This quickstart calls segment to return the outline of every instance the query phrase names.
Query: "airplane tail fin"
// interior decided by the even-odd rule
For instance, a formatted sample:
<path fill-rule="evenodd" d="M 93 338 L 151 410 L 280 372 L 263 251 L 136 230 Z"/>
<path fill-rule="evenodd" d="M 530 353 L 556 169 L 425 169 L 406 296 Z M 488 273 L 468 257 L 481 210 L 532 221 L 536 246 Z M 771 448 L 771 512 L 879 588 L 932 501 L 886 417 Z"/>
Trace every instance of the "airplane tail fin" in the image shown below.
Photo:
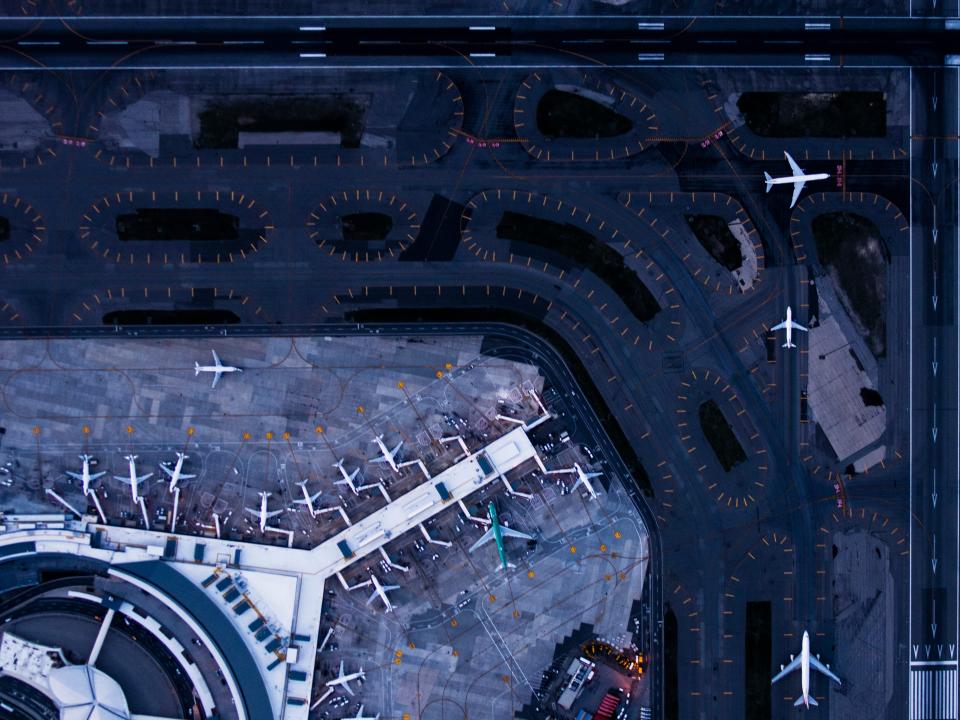
<path fill-rule="evenodd" d="M 784 348 L 796 348 L 796 345 L 793 343 L 785 343 L 781 346 Z"/>
<path fill-rule="evenodd" d="M 764 174 L 766 185 L 766 192 L 769 193 L 771 189 L 773 184 L 772 182 L 772 178 L 769 173 L 765 171 Z"/>
<path fill-rule="evenodd" d="M 794 708 L 805 704 L 803 694 L 796 699 L 794 703 Z M 807 701 L 809 705 L 815 707 L 819 705 L 818 704 L 814 697 L 808 695 Z"/>
<path fill-rule="evenodd" d="M 200 367 L 198 362 L 195 362 L 195 376 L 198 376 L 200 371 Z"/>

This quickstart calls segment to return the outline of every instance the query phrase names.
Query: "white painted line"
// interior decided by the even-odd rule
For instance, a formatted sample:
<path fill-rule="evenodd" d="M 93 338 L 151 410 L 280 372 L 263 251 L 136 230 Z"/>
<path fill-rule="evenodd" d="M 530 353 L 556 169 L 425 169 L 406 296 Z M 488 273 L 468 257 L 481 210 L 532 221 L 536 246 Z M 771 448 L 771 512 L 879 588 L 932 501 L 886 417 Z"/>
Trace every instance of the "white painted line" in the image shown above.
<path fill-rule="evenodd" d="M 638 61 L 660 61 L 664 60 L 664 53 L 639 53 L 638 56 Z"/>
<path fill-rule="evenodd" d="M 168 70 L 189 71 L 218 70 L 295 70 L 303 67 L 295 64 L 266 64 L 262 65 L 236 64 L 179 65 L 159 64 L 135 64 L 121 68 L 113 64 L 101 65 L 58 65 L 41 67 L 8 62 L 0 65 L 0 70 L 10 70 L 18 72 L 82 71 Z M 454 63 L 444 64 L 429 63 L 427 57 L 423 64 L 337 64 L 339 70 L 408 70 L 441 69 L 463 70 L 463 65 Z M 808 69 L 809 65 L 800 62 L 762 65 L 749 64 L 714 64 L 709 67 L 720 69 Z M 903 69 L 903 65 L 851 64 L 846 62 L 844 69 L 885 70 Z M 551 69 L 596 69 L 596 63 L 568 63 L 551 65 Z M 543 71 L 544 63 L 510 64 L 511 69 Z M 650 66 L 636 63 L 617 63 L 603 66 L 610 69 L 636 69 Z M 689 69 L 694 66 L 684 63 L 661 64 L 662 68 Z M 942 69 L 942 64 L 932 65 L 917 65 L 912 67 L 924 69 Z"/>
<path fill-rule="evenodd" d="M 804 58 L 806 62 L 829 62 L 832 57 L 828 54 L 805 54 Z"/>
<path fill-rule="evenodd" d="M 61 42 L 57 41 L 18 41 L 16 45 L 25 46 L 59 46 Z"/>
<path fill-rule="evenodd" d="M 326 26 L 300 26 L 298 30 L 305 32 L 319 32 L 326 31 Z"/>
<path fill-rule="evenodd" d="M 223 41 L 223 45 L 260 45 L 264 44 L 264 40 L 227 40 Z"/>
<path fill-rule="evenodd" d="M 831 30 L 831 23 L 820 23 L 808 22 L 804 24 L 806 30 Z"/>
<path fill-rule="evenodd" d="M 497 26 L 469 26 L 468 30 L 475 31 L 495 31 Z"/>
<path fill-rule="evenodd" d="M 325 53 L 300 53 L 298 57 L 308 59 L 313 58 L 325 58 L 327 57 Z"/>
<path fill-rule="evenodd" d="M 104 45 L 119 45 L 124 46 L 128 44 L 128 42 L 123 40 L 90 40 L 86 43 L 91 46 Z"/>
<path fill-rule="evenodd" d="M 909 347 L 908 360 L 909 364 L 908 399 L 908 454 L 909 504 L 910 518 L 914 517 L 913 431 L 913 356 L 914 350 L 913 319 L 913 267 L 914 263 L 913 248 L 913 200 L 912 196 L 913 182 L 913 150 L 914 124 L 912 85 L 913 68 L 909 68 L 908 79 L 909 117 L 909 131 L 908 175 L 910 179 L 908 193 L 908 206 L 909 222 L 908 249 L 909 263 L 908 267 L 909 285 L 908 299 L 909 307 Z M 909 551 L 908 556 L 908 643 L 912 648 L 914 632 L 914 616 L 912 608 L 913 592 L 913 581 L 912 562 L 914 553 L 913 536 L 913 522 L 908 524 Z M 911 720 L 916 717 L 915 688 L 915 675 L 911 671 L 909 675 L 910 700 L 908 709 Z"/>
<path fill-rule="evenodd" d="M 653 31 L 660 31 L 664 30 L 664 22 L 638 22 L 637 26 L 638 30 Z"/>
<path fill-rule="evenodd" d="M 473 58 L 479 58 L 496 57 L 496 53 L 470 53 L 469 56 Z"/>

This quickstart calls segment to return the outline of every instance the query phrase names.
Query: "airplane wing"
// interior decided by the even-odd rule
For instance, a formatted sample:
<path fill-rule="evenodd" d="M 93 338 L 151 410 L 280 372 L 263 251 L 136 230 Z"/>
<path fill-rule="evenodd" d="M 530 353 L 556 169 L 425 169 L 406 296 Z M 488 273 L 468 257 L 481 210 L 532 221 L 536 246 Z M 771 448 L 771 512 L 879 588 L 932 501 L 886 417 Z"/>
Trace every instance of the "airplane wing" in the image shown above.
<path fill-rule="evenodd" d="M 214 389 L 218 383 L 219 380 L 222 374 L 222 373 L 218 371 L 214 373 L 211 389 Z M 215 352 L 214 355 L 216 356 Z"/>
<path fill-rule="evenodd" d="M 212 354 L 214 360 L 215 366 L 219 367 L 223 366 L 215 350 L 211 350 Z"/>
<path fill-rule="evenodd" d="M 801 659 L 798 654 L 786 667 L 771 680 L 771 685 L 775 683 L 795 670 L 801 665 Z"/>
<path fill-rule="evenodd" d="M 809 331 L 808 330 L 807 328 L 795 322 L 791 321 L 791 323 L 790 324 L 793 330 L 797 330 L 805 332 Z"/>
<path fill-rule="evenodd" d="M 65 471 L 65 474 L 73 479 L 82 481 L 83 477 L 81 473 L 77 473 L 70 471 Z M 92 475 L 91 478 L 92 480 Z"/>
<path fill-rule="evenodd" d="M 167 476 L 172 478 L 174 473 L 166 465 L 162 464 L 158 465 L 161 469 Z"/>
<path fill-rule="evenodd" d="M 341 683 L 341 687 L 350 695 L 353 696 L 354 694 L 353 690 L 350 688 L 349 681 L 345 680 Z"/>
<path fill-rule="evenodd" d="M 771 333 L 772 332 L 786 329 L 787 325 L 786 321 L 784 321 L 770 328 Z"/>
<path fill-rule="evenodd" d="M 522 539 L 532 540 L 534 538 L 530 535 L 510 528 L 502 525 L 500 527 L 502 537 L 510 537 Z"/>
<path fill-rule="evenodd" d="M 100 472 L 91 474 L 90 479 L 91 481 L 96 479 L 104 475 L 106 475 L 106 471 L 102 471 Z"/>
<path fill-rule="evenodd" d="M 259 509 L 255 509 L 246 507 L 242 508 L 248 513 L 254 516 L 259 518 L 260 514 L 260 513 Z"/>
<path fill-rule="evenodd" d="M 135 478 L 136 483 L 138 484 L 148 479 L 153 476 L 153 472 L 142 475 Z"/>
<path fill-rule="evenodd" d="M 384 463 L 388 462 L 388 458 L 384 455 L 381 455 L 369 461 L 372 463 Z"/>
<path fill-rule="evenodd" d="M 793 175 L 801 175 L 805 174 L 804 172 L 798 165 L 794 160 L 789 153 L 785 152 L 785 156 L 790 166 Z"/>
<path fill-rule="evenodd" d="M 805 184 L 805 181 L 798 181 L 794 183 L 794 189 L 792 198 L 790 206 L 791 208 L 795 205 L 798 198 Z"/>
<path fill-rule="evenodd" d="M 403 443 L 402 439 L 390 452 L 390 456 L 395 456 L 399 450 Z"/>
<path fill-rule="evenodd" d="M 265 514 L 267 518 L 271 518 L 281 514 L 285 511 L 281 509 L 282 510 L 270 511 L 265 513 L 267 514 Z"/>
<path fill-rule="evenodd" d="M 366 605 L 370 605 L 378 596 L 379 594 L 377 590 L 375 589 L 371 594 L 366 602 Z"/>
<path fill-rule="evenodd" d="M 816 657 L 811 655 L 809 660 L 810 666 L 835 681 L 838 685 L 842 684 L 839 678 L 820 662 Z"/>
<path fill-rule="evenodd" d="M 469 549 L 469 552 L 472 552 L 494 538 L 493 528 L 491 528 L 484 533 Z M 507 528 L 501 528 L 501 531 L 505 530 Z"/>

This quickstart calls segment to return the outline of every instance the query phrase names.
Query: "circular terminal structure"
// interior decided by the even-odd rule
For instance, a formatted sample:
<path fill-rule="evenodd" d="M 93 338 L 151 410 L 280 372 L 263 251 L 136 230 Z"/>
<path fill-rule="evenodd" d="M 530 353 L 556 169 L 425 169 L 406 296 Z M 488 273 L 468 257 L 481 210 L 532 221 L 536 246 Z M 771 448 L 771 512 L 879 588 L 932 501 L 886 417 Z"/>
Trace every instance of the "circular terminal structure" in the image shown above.
<path fill-rule="evenodd" d="M 593 209 L 564 200 L 528 191 L 508 189 L 494 189 L 480 192 L 467 203 L 461 217 L 461 243 L 481 260 L 504 262 L 533 270 L 564 281 L 587 299 L 621 337 L 650 351 L 662 349 L 677 342 L 682 333 L 682 316 L 679 298 L 668 276 L 644 249 Z"/>
<path fill-rule="evenodd" d="M 731 509 L 745 509 L 756 504 L 758 495 L 765 489 L 765 475 L 768 469 L 767 451 L 759 431 L 750 418 L 735 389 L 713 370 L 693 369 L 681 380 L 677 395 L 676 424 L 682 442 L 694 462 L 698 473 L 706 488 L 718 504 Z"/>
<path fill-rule="evenodd" d="M 5 123 L 9 125 L 7 132 L 11 135 L 17 133 L 14 141 L 0 141 L 0 169 L 22 169 L 32 165 L 43 165 L 45 161 L 55 158 L 57 154 L 58 137 L 62 136 L 64 129 L 57 93 L 63 91 L 55 76 L 38 73 L 15 73 L 4 74 L 0 84 L 0 98 L 4 103 Z"/>
<path fill-rule="evenodd" d="M 621 160 L 643 152 L 656 141 L 651 139 L 660 129 L 655 112 L 636 94 L 618 84 L 604 79 L 596 71 L 550 70 L 534 72 L 523 81 L 515 96 L 514 107 L 514 127 L 516 134 L 527 153 L 538 161 L 569 162 L 592 162 Z"/>
<path fill-rule="evenodd" d="M 46 238 L 46 227 L 44 217 L 31 203 L 18 195 L 3 191 L 0 195 L 0 252 L 5 266 L 15 263 L 34 253 L 43 246 Z"/>
<path fill-rule="evenodd" d="M 464 119 L 464 103 L 459 88 L 449 77 L 440 71 L 435 71 L 432 80 L 426 80 L 420 84 L 413 98 L 413 108 L 407 110 L 406 117 L 418 118 L 416 127 L 399 133 L 397 158 L 401 165 L 414 166 L 424 165 L 438 161 L 448 153 L 461 135 Z"/>
<path fill-rule="evenodd" d="M 112 288 L 83 297 L 68 312 L 64 321 L 74 325 L 106 325 L 130 327 L 140 325 L 193 325 L 216 326 L 239 324 L 263 324 L 272 322 L 264 307 L 251 300 L 249 296 L 232 289 L 210 288 L 192 288 L 186 290 L 163 287 L 155 288 L 143 287 L 138 289 Z"/>
<path fill-rule="evenodd" d="M 127 190 L 100 197 L 91 203 L 81 217 L 79 239 L 92 253 L 113 264 L 180 265 L 211 263 L 217 264 L 238 262 L 259 251 L 267 245 L 275 228 L 268 210 L 250 195 L 237 191 L 152 192 Z"/>
<path fill-rule="evenodd" d="M 384 191 L 353 189 L 332 194 L 310 211 L 306 224 L 309 236 L 317 248 L 329 256 L 335 256 L 345 261 L 362 262 L 380 261 L 389 258 L 395 258 L 415 240 L 420 228 L 420 216 L 412 206 L 394 194 Z"/>
<path fill-rule="evenodd" d="M 620 192 L 617 200 L 631 211 L 657 235 L 684 264 L 694 279 L 712 292 L 728 296 L 738 296 L 755 290 L 761 281 L 765 262 L 765 252 L 759 233 L 740 202 L 728 194 L 713 192 L 687 193 L 679 192 Z"/>

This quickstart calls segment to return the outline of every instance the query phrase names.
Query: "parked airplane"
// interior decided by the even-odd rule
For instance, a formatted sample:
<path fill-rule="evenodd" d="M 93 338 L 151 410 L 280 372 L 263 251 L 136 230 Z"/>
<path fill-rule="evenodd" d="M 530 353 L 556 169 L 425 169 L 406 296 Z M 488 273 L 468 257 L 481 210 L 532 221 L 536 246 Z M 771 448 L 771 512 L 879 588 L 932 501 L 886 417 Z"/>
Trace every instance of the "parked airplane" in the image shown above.
<path fill-rule="evenodd" d="M 306 487 L 308 480 L 304 480 L 297 483 L 297 485 L 302 489 L 303 498 L 301 499 L 294 500 L 295 504 L 306 506 L 312 518 L 316 518 L 316 511 L 314 505 L 314 503 L 322 493 L 322 491 L 318 491 L 312 495 L 309 494 Z"/>
<path fill-rule="evenodd" d="M 215 364 L 211 366 L 210 365 L 202 366 L 197 362 L 195 362 L 195 376 L 197 376 L 202 372 L 215 373 L 211 387 L 215 388 L 222 374 L 227 373 L 242 372 L 241 368 L 233 366 L 226 366 L 222 364 L 215 350 L 211 350 Z"/>
<path fill-rule="evenodd" d="M 347 720 L 380 720 L 380 713 L 378 713 L 374 716 L 363 716 L 363 710 L 364 706 L 361 704 L 358 710 L 357 715 L 346 719 Z"/>
<path fill-rule="evenodd" d="M 786 330 L 786 341 L 782 347 L 785 348 L 794 348 L 797 346 L 792 343 L 792 330 L 798 330 L 804 332 L 808 332 L 807 328 L 798 324 L 792 320 L 792 309 L 788 305 L 786 313 L 786 319 L 779 324 L 771 328 L 771 331 Z"/>
<path fill-rule="evenodd" d="M 120 476 L 113 476 L 118 480 L 125 480 L 129 482 L 130 486 L 132 499 L 135 504 L 139 502 L 140 496 L 138 492 L 139 484 L 153 476 L 152 472 L 138 477 L 136 473 L 135 462 L 138 455 L 128 455 L 124 457 L 129 462 L 129 473 L 128 477 Z"/>
<path fill-rule="evenodd" d="M 273 494 L 269 492 L 259 492 L 261 500 L 259 509 L 248 508 L 246 507 L 243 509 L 248 513 L 258 517 L 258 522 L 261 533 L 265 532 L 267 520 L 282 513 L 283 510 L 268 511 L 267 506 L 268 498 Z"/>
<path fill-rule="evenodd" d="M 491 522 L 491 526 L 473 545 L 469 550 L 471 553 L 492 539 L 495 540 L 501 564 L 500 569 L 504 570 L 515 566 L 507 561 L 503 541 L 504 536 L 530 540 L 534 539 L 531 535 L 500 525 L 496 508 L 492 500 L 488 505 L 488 515 Z"/>
<path fill-rule="evenodd" d="M 811 181 L 826 179 L 830 177 L 828 173 L 805 174 L 804 172 L 787 152 L 783 152 L 791 168 L 792 175 L 788 176 L 773 178 L 769 173 L 764 172 L 766 187 L 766 193 L 770 191 L 773 185 L 794 183 L 794 189 L 790 207 L 794 206 L 806 182 Z"/>
<path fill-rule="evenodd" d="M 335 481 L 334 485 L 348 485 L 354 494 L 359 494 L 358 489 L 354 481 L 359 472 L 359 467 L 350 473 L 345 470 L 343 459 L 339 459 L 334 467 L 340 470 L 343 480 Z"/>
<path fill-rule="evenodd" d="M 332 680 L 326 683 L 326 687 L 342 687 L 350 696 L 355 695 L 349 684 L 352 680 L 363 680 L 365 677 L 362 667 L 360 667 L 357 673 L 345 674 L 344 669 L 344 661 L 341 659 L 338 676 Z"/>
<path fill-rule="evenodd" d="M 83 454 L 79 456 L 83 464 L 81 473 L 77 473 L 70 471 L 66 471 L 67 475 L 72 478 L 81 481 L 83 493 L 85 497 L 91 490 L 91 482 L 106 474 L 106 471 L 90 474 L 90 464 L 93 459 L 90 455 Z"/>
<path fill-rule="evenodd" d="M 574 463 L 574 471 L 577 475 L 577 479 L 571 488 L 571 492 L 575 490 L 578 486 L 583 485 L 587 490 L 592 499 L 597 499 L 598 496 L 590 480 L 601 476 L 602 472 L 584 472 L 579 463 Z"/>
<path fill-rule="evenodd" d="M 374 440 L 380 449 L 381 455 L 370 461 L 374 463 L 387 463 L 393 470 L 399 474 L 399 469 L 395 459 L 398 452 L 403 443 L 402 439 L 392 450 L 388 449 L 383 440 L 383 434 L 379 434 Z"/>
<path fill-rule="evenodd" d="M 189 458 L 186 454 L 178 452 L 176 464 L 173 470 L 168 467 L 169 463 L 159 463 L 161 469 L 170 479 L 168 488 L 168 492 L 172 493 L 176 488 L 180 480 L 194 479 L 197 475 L 182 473 L 182 468 L 184 461 Z"/>
<path fill-rule="evenodd" d="M 378 596 L 384 604 L 386 612 L 394 611 L 394 607 L 388 598 L 387 593 L 400 587 L 399 585 L 382 585 L 375 574 L 371 573 L 371 579 L 374 586 L 374 590 L 371 594 L 366 603 L 368 605 L 372 603 Z"/>
<path fill-rule="evenodd" d="M 801 653 L 798 657 L 790 656 L 791 662 L 785 667 L 781 665 L 781 671 L 771 680 L 771 685 L 795 670 L 799 667 L 801 671 L 801 694 L 794 703 L 795 708 L 802 704 L 807 708 L 818 705 L 815 699 L 809 695 L 810 668 L 812 667 L 833 680 L 839 685 L 842 684 L 839 678 L 829 670 L 829 664 L 823 665 L 819 660 L 819 655 L 813 658 L 810 654 L 808 631 L 804 631 L 802 638 Z"/>

